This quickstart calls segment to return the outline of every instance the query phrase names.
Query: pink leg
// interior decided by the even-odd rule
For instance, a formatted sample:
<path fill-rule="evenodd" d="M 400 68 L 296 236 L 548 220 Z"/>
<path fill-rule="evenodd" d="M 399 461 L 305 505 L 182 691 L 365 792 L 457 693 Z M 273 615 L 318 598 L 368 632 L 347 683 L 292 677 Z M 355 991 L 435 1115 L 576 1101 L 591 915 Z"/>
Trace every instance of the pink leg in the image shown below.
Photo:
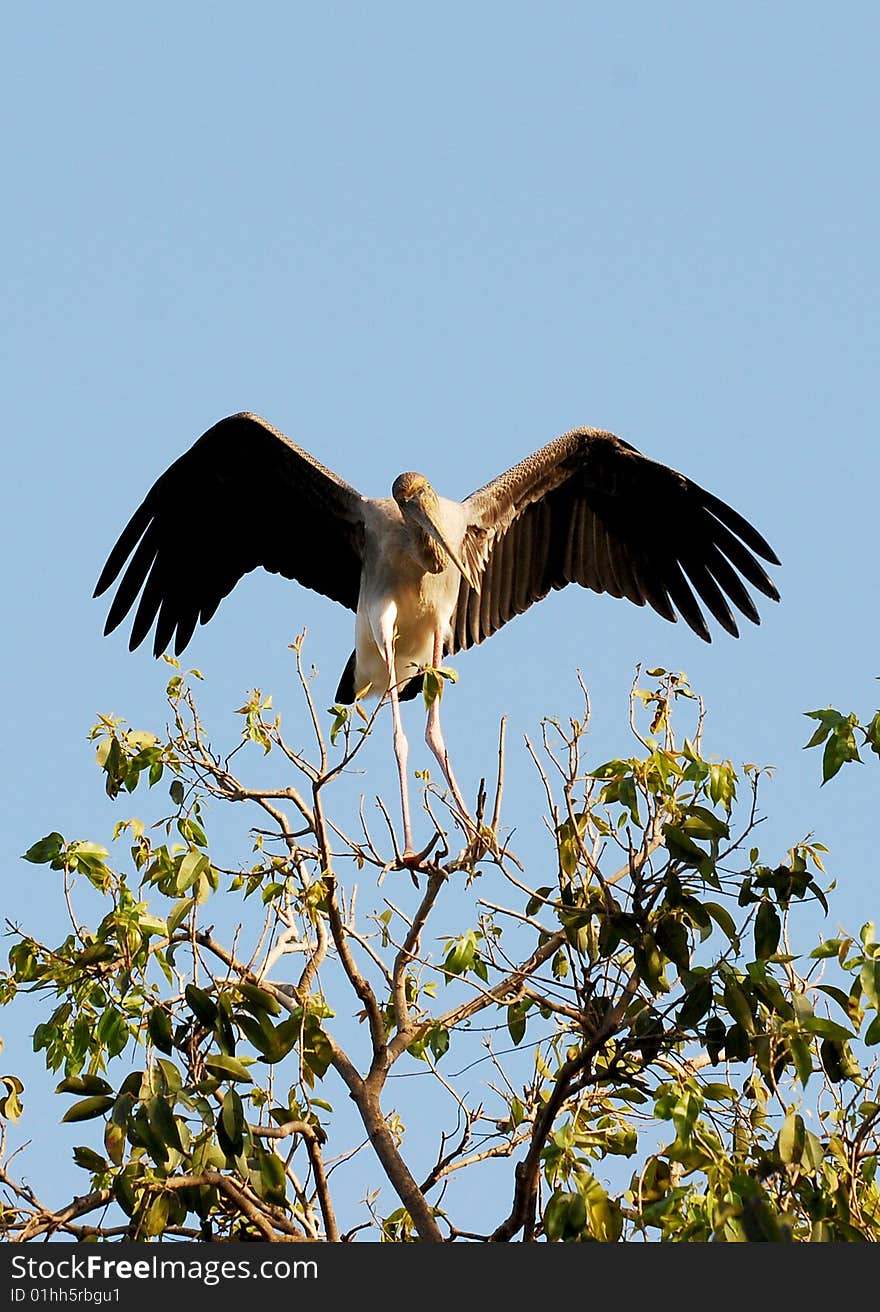
<path fill-rule="evenodd" d="M 428 711 L 427 723 L 425 736 L 427 744 L 437 760 L 450 787 L 456 804 L 463 817 L 469 816 L 450 764 L 440 725 L 440 698 L 435 698 Z M 440 668 L 443 653 L 441 639 L 435 634 L 433 656 L 433 667 Z"/>
<path fill-rule="evenodd" d="M 407 785 L 408 744 L 403 727 L 398 691 L 396 685 L 396 675 L 394 655 L 394 616 L 386 612 L 381 618 L 381 633 L 383 654 L 389 674 L 389 697 L 391 705 L 393 726 L 393 744 L 398 767 L 404 837 L 404 851 L 401 858 L 404 862 L 412 860 L 415 855 L 412 843 L 411 824 Z"/>

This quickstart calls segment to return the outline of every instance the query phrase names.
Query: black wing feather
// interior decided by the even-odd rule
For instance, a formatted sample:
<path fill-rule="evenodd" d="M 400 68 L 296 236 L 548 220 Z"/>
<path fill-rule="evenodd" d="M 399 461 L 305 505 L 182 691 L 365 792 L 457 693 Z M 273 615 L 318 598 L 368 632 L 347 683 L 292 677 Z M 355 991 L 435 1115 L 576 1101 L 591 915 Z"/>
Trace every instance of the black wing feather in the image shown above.
<path fill-rule="evenodd" d="M 360 494 L 258 416 L 244 412 L 219 421 L 161 475 L 118 538 L 99 577 L 94 596 L 102 595 L 123 573 L 105 623 L 105 634 L 114 630 L 137 602 L 129 644 L 132 650 L 142 642 L 155 622 L 154 651 L 158 656 L 173 642 L 178 654 L 186 647 L 198 622 L 207 623 L 221 601 L 245 574 L 260 566 L 320 592 L 352 610 L 358 609 L 363 531 Z"/>
<path fill-rule="evenodd" d="M 471 495 L 466 503 L 482 566 L 474 589 L 463 579 L 452 623 L 451 653 L 473 646 L 547 594 L 572 582 L 650 607 L 673 623 L 680 614 L 701 639 L 712 640 L 702 607 L 733 637 L 739 634 L 729 603 L 756 624 L 759 614 L 743 580 L 774 601 L 779 594 L 757 557 L 777 566 L 780 562 L 764 537 L 739 512 L 680 473 L 647 457 L 611 433 L 582 428 L 563 435 Z"/>

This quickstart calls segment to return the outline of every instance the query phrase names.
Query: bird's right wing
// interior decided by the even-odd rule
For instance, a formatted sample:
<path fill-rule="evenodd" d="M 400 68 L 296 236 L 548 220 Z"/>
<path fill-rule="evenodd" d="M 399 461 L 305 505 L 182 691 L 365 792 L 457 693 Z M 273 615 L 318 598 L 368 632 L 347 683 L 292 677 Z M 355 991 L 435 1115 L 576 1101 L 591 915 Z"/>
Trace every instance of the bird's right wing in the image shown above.
<path fill-rule="evenodd" d="M 464 504 L 468 525 L 461 549 L 474 585 L 462 579 L 448 649 L 452 654 L 480 642 L 552 590 L 572 583 L 651 607 L 671 622 L 680 614 L 701 638 L 711 640 L 700 602 L 733 637 L 739 633 L 729 602 L 755 624 L 759 614 L 743 580 L 771 599 L 778 600 L 778 592 L 757 558 L 779 564 L 768 542 L 736 510 L 677 471 L 651 459 L 610 432 L 582 428 L 564 434 L 472 494 Z"/>
<path fill-rule="evenodd" d="M 259 566 L 301 583 L 356 611 L 358 600 L 363 532 L 360 494 L 257 415 L 242 413 L 225 418 L 209 429 L 159 477 L 115 544 L 97 582 L 95 597 L 105 592 L 124 569 L 106 620 L 105 634 L 116 628 L 138 599 L 128 647 L 134 651 L 156 621 L 153 649 L 158 656 L 173 642 L 178 655 L 187 645 L 198 622 L 207 623 L 221 601 L 244 575 Z"/>

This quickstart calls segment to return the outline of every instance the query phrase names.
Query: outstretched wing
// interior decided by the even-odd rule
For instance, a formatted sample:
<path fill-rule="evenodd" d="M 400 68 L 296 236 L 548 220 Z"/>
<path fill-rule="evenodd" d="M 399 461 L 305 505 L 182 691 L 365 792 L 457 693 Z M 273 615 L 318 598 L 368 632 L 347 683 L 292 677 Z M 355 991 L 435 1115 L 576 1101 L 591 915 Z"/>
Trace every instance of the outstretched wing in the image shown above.
<path fill-rule="evenodd" d="M 571 583 L 651 606 L 665 619 L 676 622 L 679 613 L 703 640 L 712 640 L 701 604 L 730 635 L 739 636 L 730 603 L 755 624 L 761 621 L 745 582 L 775 601 L 779 593 L 756 557 L 780 564 L 766 540 L 735 510 L 675 470 L 650 459 L 611 433 L 583 428 L 561 436 L 472 494 L 465 503 L 469 524 L 463 548 L 470 569 L 477 574 L 477 588 L 462 580 L 452 626 L 451 653 L 477 644 L 550 592 Z"/>
<path fill-rule="evenodd" d="M 221 601 L 245 574 L 260 566 L 322 593 L 354 611 L 358 605 L 363 527 L 360 494 L 257 415 L 241 413 L 219 421 L 160 476 L 124 529 L 105 564 L 95 590 L 95 597 L 106 591 L 125 568 L 108 613 L 105 635 L 117 627 L 138 599 L 128 647 L 137 648 L 155 621 L 154 654 L 159 655 L 173 642 L 178 655 L 189 642 L 197 622 L 207 623 Z"/>

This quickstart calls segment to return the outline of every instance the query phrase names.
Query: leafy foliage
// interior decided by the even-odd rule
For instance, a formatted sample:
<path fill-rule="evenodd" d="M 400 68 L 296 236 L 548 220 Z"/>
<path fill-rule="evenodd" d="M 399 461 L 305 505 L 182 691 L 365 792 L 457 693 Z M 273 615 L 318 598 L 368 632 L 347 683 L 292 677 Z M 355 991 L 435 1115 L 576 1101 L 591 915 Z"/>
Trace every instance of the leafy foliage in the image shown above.
<path fill-rule="evenodd" d="M 876 1177 L 880 1101 L 874 1051 L 880 1041 L 880 949 L 872 923 L 796 951 L 792 922 L 807 907 L 828 908 L 823 845 L 807 837 L 767 859 L 754 844 L 762 770 L 702 756 L 703 707 L 682 676 L 654 669 L 632 695 L 633 754 L 594 764 L 584 759 L 589 703 L 580 718 L 545 722 L 534 758 L 546 795 L 550 846 L 541 881 L 524 873 L 501 831 L 502 766 L 489 823 L 483 787 L 473 817 L 451 816 L 418 869 L 410 908 L 380 891 L 393 862 L 365 827 L 356 839 L 328 817 L 325 801 L 372 729 L 334 706 L 326 735 L 313 705 L 299 640 L 293 645 L 316 747 L 313 761 L 287 743 L 271 698 L 256 690 L 241 708 L 243 761 L 279 761 L 280 787 L 249 783 L 210 747 L 191 688 L 176 663 L 167 691 L 174 726 L 164 737 L 128 729 L 117 717 L 102 716 L 91 732 L 106 793 L 117 801 L 144 790 L 167 811 L 152 823 L 120 819 L 110 848 L 53 832 L 33 843 L 24 859 L 49 871 L 71 913 L 71 932 L 53 946 L 17 929 L 0 980 L 0 1004 L 34 992 L 45 1006 L 33 1039 L 67 1104 L 61 1120 L 89 1140 L 72 1148 L 89 1188 L 73 1212 L 39 1201 L 4 1161 L 5 1127 L 22 1116 L 23 1085 L 15 1075 L 0 1077 L 0 1233 L 16 1240 L 40 1235 L 340 1239 L 342 1205 L 350 1237 L 363 1231 L 389 1242 L 462 1238 L 559 1242 L 863 1240 L 880 1238 L 880 1198 Z M 389 1098 L 388 1076 L 397 1065 L 422 1072 L 450 1097 L 450 1121 L 437 1130 L 436 1164 L 418 1181 L 408 1164 L 407 1127 Z M 325 1093 L 342 1080 L 373 1153 L 375 1185 L 360 1209 L 334 1195 L 332 1168 L 358 1147 Z M 482 1234 L 458 1227 L 454 1182 L 495 1158 L 517 1161 Z M 868 725 L 832 710 L 809 713 L 819 724 L 808 746 L 824 745 L 823 783 L 858 756 L 856 734 L 877 753 L 880 712 Z M 249 862 L 221 863 L 207 831 L 211 802 L 257 812 Z M 477 1019 L 493 1074 L 475 1099 L 469 1070 Z M 373 873 L 374 901 L 356 912 L 353 882 Z M 426 679 L 426 698 L 439 696 L 448 671 Z M 87 1226 L 80 1218 L 110 1203 L 109 1220 Z M 433 818 L 442 798 L 426 779 L 425 802 Z M 680 743 L 672 724 L 682 714 L 696 721 Z M 214 927 L 234 910 L 238 922 L 222 935 Z M 448 840 L 457 825 L 464 845 L 454 856 Z"/>
<path fill-rule="evenodd" d="M 863 746 L 867 746 L 875 754 L 880 756 L 880 708 L 876 711 L 870 721 L 861 724 L 855 712 L 845 715 L 830 707 L 825 709 L 806 712 L 807 717 L 818 721 L 818 726 L 805 748 L 813 748 L 825 743 L 822 764 L 823 784 L 835 776 L 845 763 L 854 761 L 861 762 L 857 735 L 861 736 Z"/>

